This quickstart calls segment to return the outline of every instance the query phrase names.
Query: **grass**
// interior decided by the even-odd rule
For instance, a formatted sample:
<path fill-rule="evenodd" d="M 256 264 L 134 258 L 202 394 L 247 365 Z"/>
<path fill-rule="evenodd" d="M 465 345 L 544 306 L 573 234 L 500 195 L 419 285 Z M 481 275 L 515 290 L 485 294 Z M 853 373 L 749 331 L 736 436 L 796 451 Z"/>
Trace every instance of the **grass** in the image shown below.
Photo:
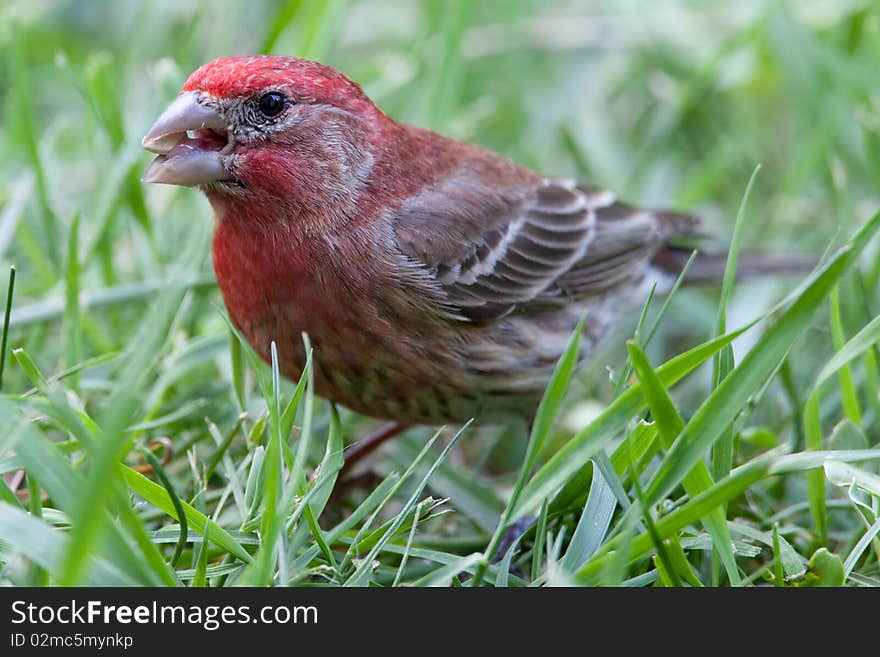
<path fill-rule="evenodd" d="M 193 586 L 268 585 L 335 586 L 747 586 L 880 585 L 880 353 L 880 259 L 878 255 L 880 148 L 875 62 L 880 55 L 880 10 L 871 2 L 702 2 L 411 2 L 388 0 L 234 3 L 124 3 L 12 2 L 0 9 L 0 317 L 0 584 Z M 609 187 L 632 202 L 695 211 L 721 248 L 825 254 L 815 272 L 801 279 L 738 282 L 729 271 L 719 290 L 678 289 L 671 299 L 653 299 L 579 372 L 573 366 L 577 336 L 556 369 L 529 437 L 511 427 L 414 427 L 371 459 L 372 481 L 356 489 L 339 486 L 343 449 L 378 425 L 315 396 L 310 364 L 299 382 L 281 380 L 276 362 L 262 363 L 229 325 L 210 269 L 210 209 L 194 190 L 146 189 L 138 179 L 149 158 L 138 145 L 143 132 L 193 68 L 216 55 L 258 51 L 315 57 L 352 75 L 394 117 L 484 144 L 536 169 Z M 502 540 L 513 524 L 524 531 L 512 545 Z"/>

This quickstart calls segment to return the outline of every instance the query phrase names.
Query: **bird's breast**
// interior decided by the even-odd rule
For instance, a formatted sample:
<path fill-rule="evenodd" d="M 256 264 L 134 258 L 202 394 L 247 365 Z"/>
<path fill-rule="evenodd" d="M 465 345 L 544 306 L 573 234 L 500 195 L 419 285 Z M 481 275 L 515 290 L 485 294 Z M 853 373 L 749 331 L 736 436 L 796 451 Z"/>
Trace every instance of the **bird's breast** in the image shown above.
<path fill-rule="evenodd" d="M 444 337 L 430 332 L 408 312 L 408 303 L 395 301 L 402 295 L 357 254 L 347 252 L 345 243 L 310 242 L 291 238 L 282 231 L 274 233 L 256 226 L 250 228 L 237 222 L 218 221 L 212 250 L 216 275 L 230 318 L 263 360 L 270 361 L 270 343 L 276 344 L 281 372 L 286 378 L 297 381 L 306 362 L 302 334 L 307 332 L 314 351 L 316 392 L 361 413 L 407 421 L 444 421 L 451 413 L 442 406 L 454 393 L 437 389 L 447 377 L 436 369 L 454 356 Z"/>
<path fill-rule="evenodd" d="M 275 341 L 284 361 L 294 360 L 301 367 L 303 359 L 302 334 L 307 333 L 314 338 L 337 332 L 345 326 L 344 315 L 348 294 L 346 286 L 328 272 L 328 258 L 307 241 L 293 239 L 286 230 L 261 226 L 248 227 L 232 221 L 220 221 L 216 228 L 213 247 L 214 267 L 218 283 L 231 319 L 248 339 L 259 354 L 265 357 L 269 354 L 269 343 Z"/>

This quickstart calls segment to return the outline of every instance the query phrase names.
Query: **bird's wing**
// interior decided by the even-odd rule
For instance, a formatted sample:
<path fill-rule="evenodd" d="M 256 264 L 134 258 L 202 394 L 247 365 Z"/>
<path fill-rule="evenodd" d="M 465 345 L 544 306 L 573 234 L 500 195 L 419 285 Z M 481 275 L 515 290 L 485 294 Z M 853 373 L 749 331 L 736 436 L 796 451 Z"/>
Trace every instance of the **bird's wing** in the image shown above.
<path fill-rule="evenodd" d="M 648 262 L 656 249 L 672 234 L 693 232 L 695 221 L 685 216 L 636 210 L 615 200 L 610 192 L 581 187 L 567 181 L 544 180 L 523 190 L 509 193 L 452 180 L 447 184 L 436 185 L 411 198 L 392 219 L 397 245 L 404 254 L 422 264 L 440 286 L 448 304 L 469 320 L 490 319 L 514 312 L 527 312 L 599 293 L 627 280 Z"/>

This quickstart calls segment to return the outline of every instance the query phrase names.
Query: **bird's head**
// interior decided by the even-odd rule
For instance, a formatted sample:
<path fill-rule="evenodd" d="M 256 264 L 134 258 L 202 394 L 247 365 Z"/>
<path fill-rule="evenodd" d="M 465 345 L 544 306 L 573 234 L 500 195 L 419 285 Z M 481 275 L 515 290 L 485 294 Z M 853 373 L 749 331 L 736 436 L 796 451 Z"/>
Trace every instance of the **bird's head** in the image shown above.
<path fill-rule="evenodd" d="M 142 178 L 145 182 L 200 186 L 213 202 L 236 197 L 258 196 L 291 205 L 291 212 L 304 212 L 311 206 L 345 203 L 366 179 L 373 163 L 372 143 L 378 131 L 390 122 L 353 81 L 330 67 L 303 59 L 275 56 L 219 58 L 204 65 L 190 75 L 177 99 L 164 111 L 143 139 L 143 147 L 157 154 Z"/>

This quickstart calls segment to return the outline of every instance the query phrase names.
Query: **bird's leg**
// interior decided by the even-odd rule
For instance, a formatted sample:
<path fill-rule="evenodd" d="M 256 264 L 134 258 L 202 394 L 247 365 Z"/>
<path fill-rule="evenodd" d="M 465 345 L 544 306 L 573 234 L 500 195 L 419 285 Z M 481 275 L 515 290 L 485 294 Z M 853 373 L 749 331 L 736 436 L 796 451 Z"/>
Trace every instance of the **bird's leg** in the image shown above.
<path fill-rule="evenodd" d="M 505 532 L 494 553 L 491 557 L 491 563 L 497 563 L 501 561 L 512 545 L 520 540 L 535 524 L 537 520 L 537 516 L 526 516 L 511 524 Z M 516 568 L 514 563 L 511 570 Z"/>
<path fill-rule="evenodd" d="M 530 530 L 537 520 L 537 516 L 526 516 L 518 520 L 509 526 L 506 530 L 494 553 L 490 557 L 491 563 L 498 563 L 503 558 L 510 547 L 519 541 L 525 533 Z M 532 422 L 517 422 L 515 426 L 519 427 L 524 434 L 527 443 L 531 434 Z M 510 570 L 518 570 L 514 564 Z"/>
<path fill-rule="evenodd" d="M 393 422 L 382 427 L 378 430 L 364 439 L 352 445 L 345 450 L 344 457 L 344 464 L 340 474 L 340 478 L 351 472 L 356 464 L 364 458 L 373 452 L 383 444 L 395 436 L 401 433 L 407 426 L 401 423 Z"/>

